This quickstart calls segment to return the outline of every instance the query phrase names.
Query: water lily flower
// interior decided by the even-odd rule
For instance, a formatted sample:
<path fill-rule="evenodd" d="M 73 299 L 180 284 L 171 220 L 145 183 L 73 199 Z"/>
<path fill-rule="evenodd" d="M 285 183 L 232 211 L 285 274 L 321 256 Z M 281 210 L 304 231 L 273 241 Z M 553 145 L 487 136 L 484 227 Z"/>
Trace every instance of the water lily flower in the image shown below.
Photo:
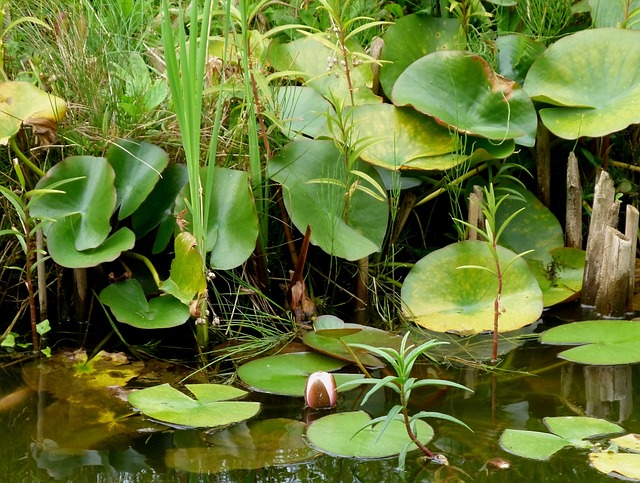
<path fill-rule="evenodd" d="M 329 408 L 334 407 L 337 401 L 337 396 L 336 383 L 334 377 L 331 373 L 319 371 L 310 375 L 307 379 L 304 395 L 306 405 L 313 409 L 324 408 Z"/>

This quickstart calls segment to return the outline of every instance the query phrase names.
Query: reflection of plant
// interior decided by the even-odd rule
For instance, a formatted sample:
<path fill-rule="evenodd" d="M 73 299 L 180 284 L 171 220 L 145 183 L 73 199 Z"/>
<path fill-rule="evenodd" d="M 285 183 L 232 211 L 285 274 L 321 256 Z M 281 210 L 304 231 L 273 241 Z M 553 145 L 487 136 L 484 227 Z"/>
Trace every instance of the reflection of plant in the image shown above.
<path fill-rule="evenodd" d="M 365 428 L 384 422 L 379 434 L 382 435 L 387 427 L 395 420 L 402 421 L 411 440 L 427 457 L 433 460 L 440 460 L 416 437 L 416 421 L 428 418 L 439 418 L 454 422 L 470 429 L 465 423 L 452 416 L 438 412 L 421 411 L 411 416 L 409 415 L 408 406 L 411 393 L 414 389 L 427 386 L 448 386 L 471 391 L 469 388 L 451 381 L 436 379 L 426 379 L 420 380 L 410 375 L 413 367 L 419 356 L 424 355 L 430 348 L 447 343 L 431 339 L 417 347 L 411 345 L 407 347 L 409 332 L 403 338 L 399 352 L 391 348 L 379 348 L 364 344 L 349 344 L 349 346 L 366 350 L 382 358 L 392 366 L 396 374 L 387 376 L 382 379 L 370 378 L 347 382 L 340 385 L 337 389 L 363 384 L 373 385 L 362 401 L 364 405 L 371 395 L 383 387 L 389 388 L 400 395 L 400 404 L 394 406 L 386 416 L 376 418 L 368 422 Z M 404 467 L 404 462 L 411 442 L 403 448 L 399 458 L 400 466 Z"/>
<path fill-rule="evenodd" d="M 525 209 L 524 207 L 511 214 L 498 228 L 496 218 L 499 207 L 506 200 L 508 195 L 497 198 L 492 182 L 488 188 L 483 188 L 484 194 L 484 198 L 482 208 L 485 220 L 484 229 L 480 227 L 476 227 L 466 222 L 458 220 L 459 222 L 476 231 L 483 237 L 490 250 L 492 257 L 495 262 L 495 271 L 486 267 L 475 265 L 466 265 L 458 267 L 459 269 L 466 268 L 472 268 L 486 270 L 493 274 L 496 278 L 498 286 L 494 303 L 494 317 L 492 362 L 497 361 L 499 318 L 504 311 L 501 301 L 503 289 L 503 278 L 505 273 L 511 264 L 519 258 L 533 251 L 529 250 L 516 255 L 504 265 L 500 262 L 498 251 L 498 244 L 500 236 L 504 230 L 509 224 L 519 213 Z"/>

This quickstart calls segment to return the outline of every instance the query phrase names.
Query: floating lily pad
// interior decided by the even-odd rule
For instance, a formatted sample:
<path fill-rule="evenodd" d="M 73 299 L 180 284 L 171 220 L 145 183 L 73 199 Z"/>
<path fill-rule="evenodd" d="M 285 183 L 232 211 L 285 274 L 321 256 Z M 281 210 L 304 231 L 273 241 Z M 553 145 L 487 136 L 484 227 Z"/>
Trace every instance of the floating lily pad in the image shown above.
<path fill-rule="evenodd" d="M 344 457 L 367 458 L 384 458 L 399 454 L 407 444 L 411 442 L 403 422 L 395 419 L 380 436 L 379 432 L 384 422 L 362 429 L 371 419 L 369 415 L 363 411 L 355 411 L 334 414 L 315 420 L 307 429 L 307 437 L 313 447 L 328 454 Z M 421 420 L 416 420 L 416 434 L 419 440 L 425 445 L 433 436 L 433 430 L 428 424 Z"/>
<path fill-rule="evenodd" d="M 143 329 L 154 329 L 174 327 L 182 324 L 188 320 L 190 316 L 189 308 L 172 295 L 166 295 L 155 297 L 148 301 L 138 281 L 134 279 L 130 279 L 110 285 L 101 291 L 99 297 L 100 301 L 109 307 L 118 321 Z"/>
<path fill-rule="evenodd" d="M 302 134 L 315 138 L 322 136 L 331 136 L 328 126 L 328 116 L 336 115 L 333 106 L 320 94 L 316 90 L 302 86 L 282 86 L 276 93 L 275 100 L 279 118 L 283 124 L 281 129 L 286 136 L 293 139 Z"/>
<path fill-rule="evenodd" d="M 257 402 L 231 401 L 247 395 L 246 391 L 229 386 L 217 384 L 196 384 L 186 385 L 187 389 L 196 396 L 196 400 L 190 397 L 167 384 L 163 384 L 130 393 L 128 397 L 129 402 L 139 410 L 149 417 L 162 422 L 181 426 L 200 427 L 212 427 L 225 426 L 251 418 L 258 413 L 261 405 Z"/>
<path fill-rule="evenodd" d="M 267 467 L 296 464 L 315 458 L 319 454 L 305 443 L 303 436 L 306 425 L 299 421 L 281 418 L 258 421 L 249 421 L 234 425 L 227 429 L 206 435 L 208 447 L 201 447 L 169 449 L 166 455 L 167 466 L 194 473 L 216 473 L 224 471 L 257 469 Z"/>
<path fill-rule="evenodd" d="M 0 83 L 0 145 L 7 145 L 10 139 L 19 131 L 23 124 L 32 126 L 36 134 L 51 137 L 51 132 L 55 130 L 55 124 L 64 117 L 67 108 L 65 101 L 40 89 L 28 82 L 11 81 Z"/>
<path fill-rule="evenodd" d="M 544 417 L 543 422 L 551 432 L 571 442 L 576 446 L 580 446 L 588 438 L 595 438 L 624 432 L 624 428 L 614 423 L 599 418 L 579 416 L 579 417 L 567 416 L 569 417 Z"/>
<path fill-rule="evenodd" d="M 464 51 L 442 51 L 429 54 L 410 65 L 398 78 L 394 86 L 391 97 L 395 105 L 410 105 L 419 111 L 431 116 L 460 132 L 496 140 L 514 140 L 521 145 L 532 146 L 535 142 L 535 135 L 537 127 L 537 116 L 532 101 L 524 90 L 514 82 L 496 74 L 483 58 Z"/>
<path fill-rule="evenodd" d="M 347 364 L 343 361 L 321 354 L 311 352 L 283 354 L 265 357 L 248 362 L 238 368 L 238 377 L 251 389 L 256 391 L 289 396 L 303 397 L 307 378 L 310 374 L 320 371 L 332 372 L 339 369 Z M 347 381 L 364 377 L 360 374 L 334 374 L 337 386 Z"/>
<path fill-rule="evenodd" d="M 465 241 L 453 244 L 433 252 L 417 262 L 404 281 L 401 294 L 408 311 L 407 315 L 420 325 L 434 331 L 441 332 L 451 331 L 465 335 L 473 334 L 493 329 L 494 305 L 498 286 L 496 276 L 486 270 L 495 270 L 495 263 L 485 242 Z M 499 332 L 506 332 L 523 327 L 534 322 L 540 317 L 543 307 L 542 293 L 534 276 L 524 260 L 516 259 L 503 275 L 503 289 L 501 301 L 504 310 L 499 319 Z M 503 247 L 498 247 L 499 258 L 503 268 L 516 254 Z M 482 266 L 488 269 L 468 268 L 457 268 L 470 265 Z"/>
<path fill-rule="evenodd" d="M 640 62 L 640 31 L 612 28 L 600 28 L 584 30 L 562 38 L 551 45 L 530 68 L 525 81 L 525 88 L 531 99 L 554 106 L 540 109 L 539 115 L 545 126 L 557 136 L 567 139 L 575 139 L 581 137 L 601 137 L 624 129 L 632 124 L 640 123 L 640 72 L 636 67 Z M 595 65 L 592 59 L 601 59 Z"/>
<path fill-rule="evenodd" d="M 640 455 L 636 454 L 603 452 L 589 453 L 589 460 L 592 466 L 599 471 L 609 476 L 627 481 L 640 481 Z"/>
<path fill-rule="evenodd" d="M 353 363 L 359 362 L 363 365 L 372 368 L 385 366 L 383 362 L 363 349 L 348 346 L 353 343 L 366 344 L 375 347 L 388 347 L 399 349 L 402 338 L 399 336 L 386 331 L 356 324 L 346 324 L 348 329 L 320 330 L 313 332 L 307 332 L 303 337 L 303 342 L 310 347 L 319 352 Z M 343 331 L 357 328 L 361 329 L 353 333 L 347 333 Z"/>
<path fill-rule="evenodd" d="M 640 434 L 632 433 L 634 434 L 629 434 L 615 438 L 611 439 L 611 442 L 616 444 L 619 447 L 631 451 L 635 453 L 640 453 Z"/>
<path fill-rule="evenodd" d="M 359 324 L 346 323 L 341 319 L 332 315 L 321 315 L 314 320 L 313 323 L 314 331 L 326 336 L 333 337 L 340 337 L 353 334 L 359 332 L 366 327 Z"/>
<path fill-rule="evenodd" d="M 536 278 L 543 293 L 544 306 L 549 307 L 561 303 L 577 300 L 581 293 L 585 260 L 585 251 L 581 249 L 564 247 L 560 247 L 549 251 L 553 260 L 544 266 L 541 260 L 527 259 L 529 266 Z"/>
<path fill-rule="evenodd" d="M 640 352 L 638 348 L 640 341 L 640 321 L 614 320 L 593 320 L 572 323 L 552 328 L 542 334 L 540 341 L 545 344 L 558 345 L 579 345 L 573 348 L 560 352 L 557 356 L 574 362 L 593 365 L 605 365 L 630 364 L 640 362 Z"/>

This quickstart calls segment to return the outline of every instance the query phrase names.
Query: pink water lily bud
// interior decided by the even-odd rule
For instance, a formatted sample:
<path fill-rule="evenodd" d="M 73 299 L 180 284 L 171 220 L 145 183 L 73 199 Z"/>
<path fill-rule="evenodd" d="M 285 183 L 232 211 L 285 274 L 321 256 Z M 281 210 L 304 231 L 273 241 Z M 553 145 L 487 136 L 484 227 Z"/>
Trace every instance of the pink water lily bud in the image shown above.
<path fill-rule="evenodd" d="M 334 407 L 336 403 L 337 399 L 336 383 L 334 377 L 331 373 L 319 371 L 310 375 L 307 380 L 304 394 L 305 398 L 305 403 L 311 408 L 317 409 Z"/>

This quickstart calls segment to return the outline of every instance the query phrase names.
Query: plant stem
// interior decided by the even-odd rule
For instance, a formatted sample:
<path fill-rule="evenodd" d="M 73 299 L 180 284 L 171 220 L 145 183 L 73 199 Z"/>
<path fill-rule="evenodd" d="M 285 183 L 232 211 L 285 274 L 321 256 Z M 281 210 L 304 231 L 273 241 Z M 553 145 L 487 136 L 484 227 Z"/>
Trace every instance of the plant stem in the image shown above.
<path fill-rule="evenodd" d="M 402 410 L 403 417 L 406 430 L 409 437 L 412 441 L 428 458 L 433 459 L 434 455 L 418 438 L 413 431 L 411 427 L 409 414 L 408 413 L 406 397 L 404 389 L 404 383 L 400 387 L 400 395 Z"/>
<path fill-rule="evenodd" d="M 498 288 L 496 297 L 494 303 L 494 319 L 493 338 L 492 363 L 497 362 L 498 342 L 499 319 L 501 312 L 501 296 L 503 285 L 503 279 L 501 267 L 498 256 L 497 247 L 494 240 L 495 259 Z"/>
<path fill-rule="evenodd" d="M 26 157 L 22 152 L 16 143 L 15 136 L 10 138 L 10 144 L 11 148 L 14 152 L 20 161 L 22 161 L 29 169 L 40 177 L 44 177 L 46 173 L 43 171 Z"/>

